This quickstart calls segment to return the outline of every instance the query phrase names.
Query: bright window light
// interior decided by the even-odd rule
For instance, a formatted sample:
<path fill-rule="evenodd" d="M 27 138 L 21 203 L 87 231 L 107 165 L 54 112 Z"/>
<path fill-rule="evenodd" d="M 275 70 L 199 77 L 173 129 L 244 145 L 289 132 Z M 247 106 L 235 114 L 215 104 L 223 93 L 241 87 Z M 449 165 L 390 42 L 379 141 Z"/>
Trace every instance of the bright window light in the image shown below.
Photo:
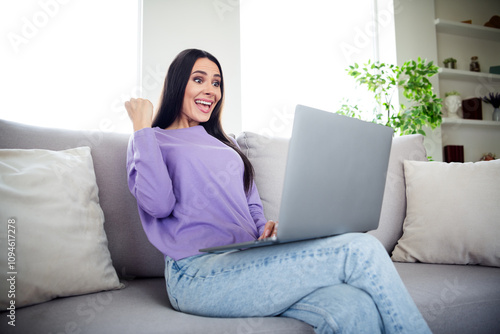
<path fill-rule="evenodd" d="M 140 94 L 139 83 L 139 68 L 140 0 L 88 0 L 84 1 L 52 0 L 24 0 L 20 1 L 4 1 L 0 3 L 0 16 L 2 39 L 0 50 L 0 88 L 2 99 L 0 118 L 33 125 L 59 128 L 124 132 L 131 132 L 130 124 L 122 102 L 131 96 Z"/>
<path fill-rule="evenodd" d="M 363 63 L 370 59 L 377 59 L 377 38 L 378 24 L 375 19 L 374 0 L 335 1 L 327 0 L 272 0 L 241 0 L 240 10 L 241 28 L 242 117 L 244 129 L 271 136 L 290 136 L 293 119 L 293 114 L 296 103 L 336 112 L 340 108 L 342 99 L 361 102 L 366 94 L 362 89 L 356 92 L 354 79 L 348 76 L 345 69 L 354 62 Z"/>

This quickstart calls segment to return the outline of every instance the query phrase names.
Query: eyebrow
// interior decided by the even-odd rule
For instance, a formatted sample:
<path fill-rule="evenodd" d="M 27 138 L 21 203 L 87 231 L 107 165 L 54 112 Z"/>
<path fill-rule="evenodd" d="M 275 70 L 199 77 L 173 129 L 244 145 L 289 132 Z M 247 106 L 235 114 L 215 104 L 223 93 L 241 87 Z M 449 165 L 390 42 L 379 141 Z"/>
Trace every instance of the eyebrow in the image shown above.
<path fill-rule="evenodd" d="M 191 74 L 199 73 L 203 75 L 208 76 L 208 74 L 206 72 L 199 70 L 195 71 Z M 221 78 L 221 75 L 219 74 L 214 74 L 214 77 L 217 77 Z"/>

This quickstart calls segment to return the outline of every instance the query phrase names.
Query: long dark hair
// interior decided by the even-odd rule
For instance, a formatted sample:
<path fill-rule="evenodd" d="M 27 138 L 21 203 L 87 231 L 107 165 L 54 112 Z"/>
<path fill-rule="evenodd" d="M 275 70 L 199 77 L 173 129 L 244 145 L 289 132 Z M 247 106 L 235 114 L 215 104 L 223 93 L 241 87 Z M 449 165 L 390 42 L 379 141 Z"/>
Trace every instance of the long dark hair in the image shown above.
<path fill-rule="evenodd" d="M 192 69 L 196 61 L 200 58 L 207 58 L 216 64 L 220 72 L 221 77 L 220 84 L 221 97 L 214 109 L 208 121 L 201 124 L 208 133 L 236 151 L 244 162 L 244 189 L 248 193 L 252 186 L 254 175 L 254 170 L 249 160 L 225 133 L 221 124 L 221 116 L 224 100 L 224 83 L 221 65 L 216 58 L 206 51 L 195 49 L 188 49 L 179 53 L 170 66 L 165 79 L 158 110 L 152 124 L 152 127 L 168 128 L 181 114 L 183 101 L 185 90 L 191 74 Z"/>

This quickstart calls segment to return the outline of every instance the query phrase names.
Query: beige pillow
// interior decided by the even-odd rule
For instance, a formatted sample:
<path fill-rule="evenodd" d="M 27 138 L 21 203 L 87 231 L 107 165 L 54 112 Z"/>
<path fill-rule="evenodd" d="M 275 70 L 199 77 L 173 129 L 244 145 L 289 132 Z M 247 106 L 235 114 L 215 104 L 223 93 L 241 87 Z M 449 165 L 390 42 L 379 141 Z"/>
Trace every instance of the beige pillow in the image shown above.
<path fill-rule="evenodd" d="M 281 196 L 284 180 L 287 157 L 288 153 L 289 139 L 285 138 L 272 138 L 250 132 L 243 132 L 238 136 L 237 141 L 242 151 L 251 162 L 255 172 L 255 181 L 263 206 L 265 217 L 269 220 L 278 220 L 281 200 Z"/>
<path fill-rule="evenodd" d="M 98 198 L 98 190 L 89 147 L 83 147 L 61 151 L 7 149 L 0 151 L 0 244 L 2 248 L 0 259 L 0 307 L 4 309 L 13 303 L 18 307 L 39 303 L 58 297 L 82 294 L 122 287 L 112 264 L 107 244 L 107 238 L 103 227 L 104 217 Z"/>
<path fill-rule="evenodd" d="M 477 264 L 489 266 L 500 266 L 500 160 L 472 163 L 453 163 L 404 161 L 407 198 L 407 214 L 403 227 L 403 234 L 392 254 L 393 261 L 453 264 Z"/>

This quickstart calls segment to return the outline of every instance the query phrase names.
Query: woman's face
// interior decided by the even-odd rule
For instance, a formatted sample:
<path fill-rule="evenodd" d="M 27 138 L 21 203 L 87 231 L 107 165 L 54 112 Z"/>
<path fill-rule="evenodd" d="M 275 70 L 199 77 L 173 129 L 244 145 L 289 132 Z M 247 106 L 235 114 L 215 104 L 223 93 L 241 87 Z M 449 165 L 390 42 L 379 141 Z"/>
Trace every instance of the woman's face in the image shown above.
<path fill-rule="evenodd" d="M 195 63 L 192 69 L 190 77 L 186 87 L 181 113 L 177 122 L 177 127 L 191 127 L 208 121 L 214 108 L 221 98 L 221 92 L 220 85 L 222 78 L 219 70 L 216 64 L 207 58 L 199 58 Z"/>

